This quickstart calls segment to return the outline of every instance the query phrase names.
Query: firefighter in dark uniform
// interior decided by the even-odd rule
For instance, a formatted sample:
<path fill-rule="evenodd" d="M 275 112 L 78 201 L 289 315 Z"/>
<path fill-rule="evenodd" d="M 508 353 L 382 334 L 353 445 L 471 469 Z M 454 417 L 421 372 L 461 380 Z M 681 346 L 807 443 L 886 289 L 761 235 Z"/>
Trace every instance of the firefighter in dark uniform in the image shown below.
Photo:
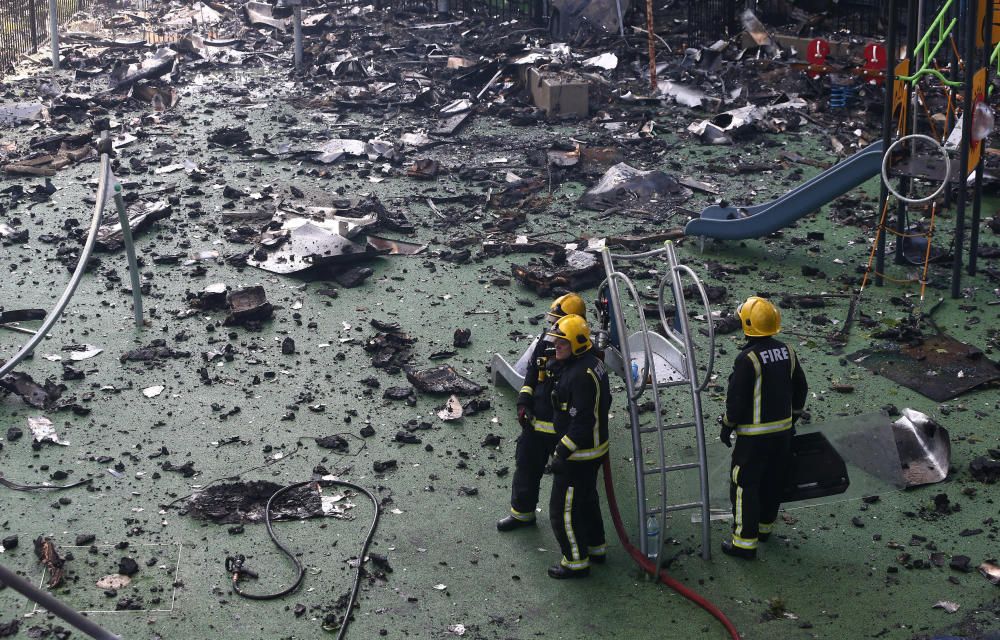
<path fill-rule="evenodd" d="M 790 451 L 794 424 L 802 413 L 808 390 L 805 374 L 792 348 L 773 337 L 781 328 L 780 312 L 769 300 L 752 295 L 737 310 L 748 343 L 737 357 L 729 380 L 725 414 L 720 420 L 722 427 L 720 438 L 727 447 L 732 446 L 731 439 L 734 432 L 738 436 L 731 460 L 730 493 L 734 518 L 732 537 L 722 541 L 722 551 L 728 555 L 748 559 L 756 558 L 758 541 L 765 541 L 771 534 L 780 506 L 781 496 L 790 462 Z"/>
<path fill-rule="evenodd" d="M 497 530 L 504 532 L 527 526 L 534 526 L 536 522 L 535 509 L 538 501 L 540 481 L 557 441 L 554 428 L 551 392 L 554 379 L 562 365 L 552 357 L 552 338 L 545 336 L 551 324 L 536 340 L 532 357 L 528 364 L 524 382 L 517 399 L 517 417 L 523 433 L 517 439 L 515 454 L 515 469 L 512 482 L 510 514 L 496 522 Z M 585 317 L 585 304 L 582 298 L 573 292 L 557 298 L 551 305 L 547 315 L 549 323 L 554 323 L 564 316 L 573 314 Z"/>
<path fill-rule="evenodd" d="M 564 365 L 553 390 L 554 420 L 556 435 L 560 438 L 552 457 L 553 482 L 549 508 L 550 523 L 562 551 L 561 563 L 548 569 L 549 576 L 557 579 L 585 577 L 589 574 L 591 562 L 604 563 L 606 556 L 606 543 L 596 483 L 598 471 L 608 451 L 608 414 L 610 406 L 610 389 L 605 367 L 592 348 L 589 328 L 583 317 L 569 314 L 558 321 L 548 335 L 555 339 L 555 359 Z"/>

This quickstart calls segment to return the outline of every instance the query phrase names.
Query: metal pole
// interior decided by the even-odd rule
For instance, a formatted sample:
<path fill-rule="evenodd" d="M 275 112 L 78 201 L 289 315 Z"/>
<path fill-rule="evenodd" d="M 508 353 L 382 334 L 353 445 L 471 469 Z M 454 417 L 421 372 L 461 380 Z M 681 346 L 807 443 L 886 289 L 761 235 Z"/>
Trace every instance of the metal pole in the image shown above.
<path fill-rule="evenodd" d="M 973 194 L 973 211 L 971 227 L 969 262 L 967 269 L 970 276 L 975 276 L 977 272 L 978 245 L 980 232 L 982 188 L 987 139 L 982 139 L 979 144 L 983 146 L 976 169 L 975 184 Z M 986 19 L 985 24 L 986 32 L 984 36 L 985 48 L 982 60 L 983 67 L 987 69 L 987 87 L 990 87 L 989 72 L 989 58 L 993 47 L 992 36 L 992 19 Z M 987 17 L 993 17 L 994 0 L 986 0 L 985 8 Z"/>
<path fill-rule="evenodd" d="M 0 367 L 0 378 L 11 371 L 29 354 L 46 335 L 59 318 L 75 292 L 85 272 L 87 263 L 92 253 L 101 219 L 101 215 L 107 202 L 108 188 L 108 181 L 110 177 L 110 157 L 106 154 L 102 154 L 100 161 L 99 180 L 94 213 L 86 242 L 81 252 L 80 259 L 67 287 L 53 309 L 49 313 L 34 337 L 30 339 L 16 354 Z M 102 132 L 102 140 L 107 139 L 107 132 Z"/>
<path fill-rule="evenodd" d="M 126 205 L 121 194 L 122 189 L 121 185 L 116 183 L 114 189 L 115 193 L 114 199 L 123 233 L 123 241 L 125 246 L 128 262 L 131 281 L 135 323 L 138 330 L 143 329 L 143 316 L 142 299 L 139 270 L 134 246 L 134 242 L 129 223 Z"/>
<path fill-rule="evenodd" d="M 967 267 L 967 273 L 972 276 L 975 276 L 977 272 L 977 258 L 981 217 L 981 204 L 985 154 L 982 154 L 975 170 L 975 179 L 973 193 L 973 206 L 971 226 L 969 257 L 969 261 Z M 988 143 L 985 139 L 979 143 L 984 145 Z"/>
<path fill-rule="evenodd" d="M 38 46 L 37 19 L 36 0 L 29 0 L 28 6 L 29 12 L 30 30 L 30 34 L 32 49 L 32 54 L 37 53 Z"/>
<path fill-rule="evenodd" d="M 294 52 L 294 62 L 296 71 L 301 71 L 303 63 L 303 38 L 302 29 L 301 6 L 297 5 L 293 7 Z"/>
<path fill-rule="evenodd" d="M 922 60 L 916 50 L 916 45 L 922 32 L 913 27 L 918 22 L 917 5 L 913 0 L 908 0 L 907 35 L 907 54 L 912 62 L 911 74 L 921 67 Z M 903 247 L 903 237 L 906 232 L 908 217 L 907 204 L 900 200 L 897 205 L 896 212 L 896 232 L 894 240 L 894 264 L 904 264 Z M 904 103 L 910 106 L 913 115 L 912 122 L 913 127 L 910 131 L 903 130 L 903 134 L 911 134 L 918 133 L 916 126 L 918 109 L 914 101 L 917 95 L 914 85 L 907 83 L 905 89 Z M 906 194 L 909 190 L 912 182 L 909 177 L 904 177 L 900 184 L 900 192 Z M 916 156 L 916 139 L 911 144 L 911 156 Z"/>
<path fill-rule="evenodd" d="M 632 398 L 635 385 L 631 373 L 631 357 L 618 288 L 618 281 L 609 276 L 614 272 L 609 249 L 605 248 L 601 253 L 602 260 L 608 279 L 608 287 L 610 308 L 615 312 L 614 320 L 623 362 L 623 376 L 625 380 L 628 399 Z M 632 440 L 637 492 L 637 521 L 639 532 L 639 547 L 643 555 L 648 557 L 648 544 L 646 527 L 645 484 L 644 468 L 641 462 L 644 458 L 641 440 L 634 431 Z M 631 425 L 639 425 L 639 416 L 636 403 L 628 400 Z M 661 528 L 661 544 L 664 535 Z"/>
<path fill-rule="evenodd" d="M 53 71 L 58 71 L 60 66 L 59 45 L 58 20 L 58 15 L 57 0 L 49 0 L 49 24 L 51 48 L 51 58 Z"/>
<path fill-rule="evenodd" d="M 952 270 L 951 297 L 961 298 L 961 286 L 963 255 L 963 248 L 965 237 L 965 213 L 967 197 L 968 162 L 970 151 L 974 102 L 973 89 L 973 80 L 976 55 L 976 37 L 975 30 L 978 20 L 978 2 L 968 2 L 966 6 L 965 49 L 964 53 L 965 65 L 964 92 L 962 122 L 962 138 L 960 152 L 960 168 L 956 209 L 956 222 L 954 238 L 954 254 Z"/>
<path fill-rule="evenodd" d="M 45 591 L 38 589 L 22 578 L 0 565 L 0 582 L 25 596 L 29 599 L 41 605 L 49 612 L 61 618 L 89 636 L 98 640 L 121 640 L 119 637 L 105 630 L 88 618 L 82 615 Z"/>
<path fill-rule="evenodd" d="M 892 111 L 895 75 L 895 68 L 898 61 L 898 48 L 896 26 L 896 0 L 889 0 L 888 10 L 889 20 L 887 39 L 887 62 L 885 86 L 885 95 L 883 119 L 883 149 L 888 149 L 891 143 L 892 135 Z M 888 197 L 888 189 L 883 181 L 880 188 L 878 225 L 883 225 L 877 228 L 877 237 L 875 275 L 874 281 L 876 286 L 882 286 L 885 260 L 885 231 L 882 214 L 887 205 Z"/>
<path fill-rule="evenodd" d="M 957 123 L 956 117 L 958 98 L 958 93 L 952 86 L 947 89 L 952 107 L 947 114 L 943 139 L 947 140 Z M 960 61 L 956 52 L 957 45 L 946 48 L 950 80 L 958 81 L 960 77 Z M 958 39 L 962 24 L 961 23 L 960 2 L 954 2 L 950 9 L 949 20 L 955 17 L 957 30 L 952 37 Z M 944 192 L 944 197 L 942 205 L 943 209 L 950 209 L 952 205 L 953 190 L 949 185 Z"/>
<path fill-rule="evenodd" d="M 649 62 L 649 69 L 651 90 L 655 93 L 657 92 L 656 61 L 654 34 L 653 0 L 646 0 L 646 15 Z"/>

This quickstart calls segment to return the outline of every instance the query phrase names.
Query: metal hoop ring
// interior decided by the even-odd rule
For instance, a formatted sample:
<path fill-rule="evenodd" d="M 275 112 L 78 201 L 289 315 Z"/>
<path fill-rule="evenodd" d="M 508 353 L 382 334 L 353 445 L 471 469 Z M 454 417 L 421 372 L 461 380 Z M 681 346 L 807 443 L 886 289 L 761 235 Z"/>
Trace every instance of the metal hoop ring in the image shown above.
<path fill-rule="evenodd" d="M 949 181 L 951 172 L 951 159 L 943 145 L 929 136 L 921 134 L 911 134 L 902 137 L 893 142 L 885 152 L 882 160 L 881 175 L 883 182 L 890 193 L 902 202 L 909 204 L 922 204 L 932 201 L 942 193 Z M 944 159 L 945 165 L 945 176 L 940 186 L 931 194 L 923 198 L 915 199 L 904 196 L 896 191 L 890 183 L 888 175 L 888 162 L 893 150 L 904 141 L 918 139 L 928 142 L 939 149 Z"/>

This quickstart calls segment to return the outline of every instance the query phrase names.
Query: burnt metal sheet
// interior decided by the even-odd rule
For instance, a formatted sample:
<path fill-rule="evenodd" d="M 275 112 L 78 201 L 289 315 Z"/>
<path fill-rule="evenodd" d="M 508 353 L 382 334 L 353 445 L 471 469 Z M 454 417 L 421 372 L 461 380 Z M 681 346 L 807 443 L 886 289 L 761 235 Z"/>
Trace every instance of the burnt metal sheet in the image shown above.
<path fill-rule="evenodd" d="M 608 170 L 597 184 L 582 195 L 577 202 L 581 207 L 592 210 L 602 211 L 611 206 L 644 203 L 653 198 L 686 198 L 691 195 L 690 191 L 680 185 L 675 178 L 659 170 L 643 171 L 624 163 L 619 163 Z"/>
<path fill-rule="evenodd" d="M 415 255 L 421 253 L 426 249 L 426 245 L 422 245 L 371 235 L 367 235 L 366 240 L 368 245 L 377 251 L 389 255 Z"/>
<path fill-rule="evenodd" d="M 357 156 L 363 156 L 367 154 L 368 145 L 362 140 L 354 140 L 334 139 L 312 147 L 308 151 L 319 154 L 311 158 L 315 161 L 325 164 L 329 164 L 335 162 L 346 155 Z"/>
<path fill-rule="evenodd" d="M 861 350 L 849 356 L 852 361 L 899 384 L 914 390 L 931 399 L 940 402 L 952 399 L 986 383 L 1000 379 L 1000 369 L 997 364 L 984 356 L 981 350 L 944 334 L 925 338 L 920 345 L 892 345 L 892 349 L 878 348 Z"/>
<path fill-rule="evenodd" d="M 950 467 L 950 441 L 948 431 L 922 413 L 908 408 L 901 411 L 902 415 L 892 423 L 889 417 L 876 415 L 858 417 L 855 426 L 831 434 L 832 440 L 843 457 L 872 476 L 899 488 L 911 487 L 940 482 L 947 477 Z"/>
<path fill-rule="evenodd" d="M 947 477 L 950 466 L 950 443 L 948 432 L 923 413 L 908 408 L 902 410 L 902 416 L 893 423 L 893 435 L 900 460 L 902 479 L 908 487 L 939 482 Z"/>
<path fill-rule="evenodd" d="M 290 18 L 282 19 L 278 19 L 273 16 L 273 9 L 272 5 L 265 2 L 248 2 L 244 7 L 249 23 L 254 26 L 266 26 L 275 28 L 283 32 L 287 30 L 291 22 Z"/>
<path fill-rule="evenodd" d="M 285 274 L 297 272 L 322 264 L 337 262 L 352 262 L 369 257 L 377 252 L 367 245 L 353 240 L 316 223 L 308 221 L 295 227 L 289 232 L 287 242 L 283 242 L 277 249 L 267 252 L 264 258 L 252 257 L 247 260 L 249 264 L 274 273 Z"/>

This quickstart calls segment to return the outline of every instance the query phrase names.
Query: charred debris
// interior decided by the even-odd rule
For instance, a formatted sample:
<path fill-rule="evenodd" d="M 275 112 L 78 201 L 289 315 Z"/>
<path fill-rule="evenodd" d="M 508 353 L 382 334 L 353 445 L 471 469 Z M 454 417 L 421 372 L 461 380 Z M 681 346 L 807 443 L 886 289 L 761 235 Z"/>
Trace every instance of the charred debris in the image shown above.
<path fill-rule="evenodd" d="M 89 189 L 99 132 L 112 131 L 115 175 L 124 188 L 130 229 L 145 247 L 142 293 L 153 298 L 148 331 L 134 346 L 104 355 L 79 334 L 34 356 L 62 364 L 61 379 L 34 380 L 25 370 L 0 379 L 2 393 L 19 396 L 30 413 L 98 415 L 102 398 L 136 391 L 133 375 L 174 372 L 189 385 L 228 385 L 246 390 L 279 378 L 305 355 L 298 333 L 268 345 L 261 335 L 279 319 L 304 332 L 313 329 L 296 292 L 306 288 L 334 306 L 344 289 L 367 288 L 373 297 L 418 289 L 415 276 L 503 257 L 510 266 L 485 272 L 481 284 L 516 292 L 525 309 L 561 291 L 591 289 L 604 279 L 597 252 L 606 247 L 637 252 L 683 236 L 682 227 L 694 204 L 722 199 L 722 183 L 772 171 L 779 189 L 799 182 L 806 167 L 826 166 L 880 137 L 882 101 L 877 85 L 861 85 L 849 110 L 830 106 L 828 85 L 801 72 L 803 52 L 783 43 L 756 20 L 735 37 L 706 43 L 692 41 L 680 20 L 657 29 L 656 86 L 650 84 L 645 33 L 636 25 L 605 33 L 583 20 L 556 38 L 543 29 L 472 14 L 435 15 L 411 2 L 375 6 L 315 3 L 305 9 L 305 68 L 291 70 L 291 25 L 262 2 L 155 3 L 149 8 L 98 9 L 69 23 L 63 49 L 65 73 L 50 78 L 37 58 L 0 84 L 0 243 L 5 248 L 37 246 L 62 270 L 74 268 L 86 233 L 79 216 L 61 211 L 59 227 L 43 226 L 40 213 L 71 178 Z M 362 471 L 353 461 L 374 437 L 392 448 L 445 448 L 463 481 L 452 486 L 431 472 L 426 491 L 449 490 L 458 500 L 477 497 L 486 465 L 508 435 L 479 434 L 467 451 L 446 440 L 462 419 L 490 409 L 483 368 L 467 356 L 477 346 L 476 313 L 502 318 L 501 309 L 469 309 L 447 344 L 429 342 L 420 330 L 376 313 L 361 313 L 325 346 L 333 363 L 353 367 L 363 404 L 434 405 L 429 417 L 375 429 L 369 408 L 349 408 L 333 427 L 282 445 L 240 433 L 210 441 L 213 452 L 260 450 L 250 468 L 219 478 L 207 477 L 188 452 L 170 445 L 127 455 L 81 454 L 86 469 L 52 468 L 44 486 L 2 483 L 9 490 L 99 490 L 152 463 L 150 477 L 200 485 L 191 495 L 161 498 L 163 511 L 226 527 L 230 536 L 266 519 L 265 504 L 282 485 L 251 477 L 292 457 L 309 455 L 313 481 L 271 506 L 273 519 L 354 518 L 353 493 L 323 485 L 338 474 Z M 859 274 L 826 275 L 823 264 L 804 266 L 800 276 L 833 293 L 796 293 L 766 263 L 749 267 L 706 257 L 711 302 L 724 310 L 734 305 L 730 292 L 752 286 L 811 318 L 815 339 L 840 357 L 852 324 L 872 334 L 870 347 L 843 357 L 942 402 L 1000 378 L 987 350 L 961 348 L 902 297 L 889 301 L 902 321 L 889 323 L 864 310 L 843 312 Z M 889 581 L 900 569 L 945 568 L 1000 582 L 996 561 L 944 554 L 916 535 L 907 546 L 893 542 Z M 1000 454 L 985 447 L 961 473 L 962 486 L 907 515 L 926 521 L 960 512 L 960 502 L 1000 480 Z M 39 414 L 7 427 L 4 447 L 82 446 L 81 439 Z M 88 270 L 109 292 L 128 289 L 112 259 L 122 248 L 122 228 L 109 210 Z M 834 223 L 863 242 L 877 216 L 875 200 L 863 194 L 842 197 L 831 206 Z M 146 571 L 132 557 L 121 557 L 117 573 L 96 584 L 123 609 L 145 609 L 156 593 L 128 595 L 125 579 Z M 281 409 L 279 423 L 329 412 L 318 384 L 306 383 Z M 54 587 L 73 572 L 74 555 L 39 537 L 34 550 Z M 210 405 L 209 420 L 228 425 L 246 415 L 238 396 Z M 17 308 L 11 299 L 0 310 L 0 325 L 15 326 L 44 317 L 45 310 Z M 365 569 L 369 584 L 391 581 L 388 558 L 370 553 Z M 381 455 L 363 466 L 380 482 L 400 471 L 401 461 Z M 347 596 L 314 607 L 332 627 L 343 623 Z M 779 149 L 787 138 L 815 137 L 818 159 Z M 788 241 L 818 255 L 823 232 L 787 238 L 780 231 L 767 242 Z M 1000 280 L 995 241 L 982 244 L 985 273 Z M 530 145 L 493 133 L 496 123 L 533 132 Z M 586 210 L 587 224 L 546 232 L 546 221 L 571 218 Z M 267 128 L 243 122 L 247 110 L 273 110 Z M 719 334 L 739 331 L 729 312 L 712 319 Z M 631 268 L 634 280 L 652 279 L 656 265 L 640 263 Z M 160 269 L 184 284 L 182 296 L 168 294 Z M 140 389 L 147 400 L 172 391 L 169 381 Z M 384 261 L 397 261 L 392 279 L 372 278 Z M 380 506 L 395 508 L 393 491 L 380 483 Z M 854 388 L 828 375 L 830 392 L 852 393 Z M 122 369 L 114 383 L 101 370 L 110 360 Z M 225 168 L 235 158 L 252 168 L 234 174 Z M 13 260 L 8 267 L 16 279 L 28 267 Z M 235 373 L 218 366 L 235 361 L 249 365 Z M 94 538 L 80 533 L 76 546 L 92 546 Z M 2 546 L 14 551 L 18 537 L 5 536 Z M 991 517 L 984 530 L 995 537 L 998 523 Z M 874 495 L 860 509 L 877 509 Z M 864 528 L 864 512 L 851 521 Z"/>

